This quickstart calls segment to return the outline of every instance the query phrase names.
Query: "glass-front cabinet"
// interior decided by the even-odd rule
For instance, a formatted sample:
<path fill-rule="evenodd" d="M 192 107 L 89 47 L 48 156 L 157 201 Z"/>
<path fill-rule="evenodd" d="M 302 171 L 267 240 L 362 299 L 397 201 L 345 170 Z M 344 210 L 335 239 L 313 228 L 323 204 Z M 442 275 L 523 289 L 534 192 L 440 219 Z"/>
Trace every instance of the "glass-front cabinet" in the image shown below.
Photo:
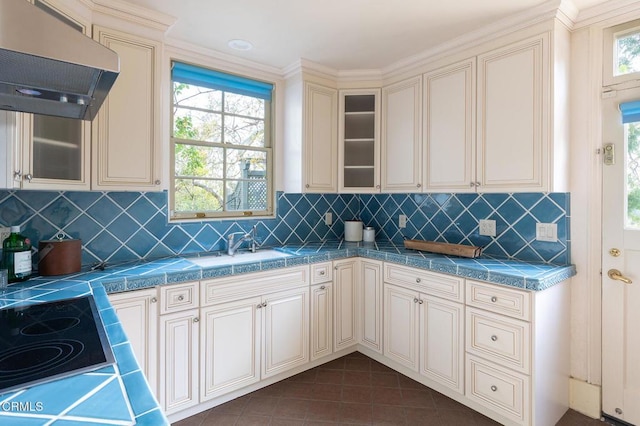
<path fill-rule="evenodd" d="M 362 193 L 364 192 L 380 192 L 380 130 L 379 126 L 380 96 L 380 89 L 355 89 L 340 91 L 339 120 L 339 184 L 340 192 Z"/>
<path fill-rule="evenodd" d="M 53 188 L 57 189 L 86 190 L 90 189 L 89 159 L 89 149 L 91 122 L 72 119 L 25 113 L 16 113 L 16 135 L 20 148 L 15 151 L 14 159 L 13 186 L 17 188 L 30 189 L 40 189 Z M 35 0 L 35 6 L 54 16 L 73 28 L 85 34 L 90 30 L 90 25 L 45 1 Z"/>

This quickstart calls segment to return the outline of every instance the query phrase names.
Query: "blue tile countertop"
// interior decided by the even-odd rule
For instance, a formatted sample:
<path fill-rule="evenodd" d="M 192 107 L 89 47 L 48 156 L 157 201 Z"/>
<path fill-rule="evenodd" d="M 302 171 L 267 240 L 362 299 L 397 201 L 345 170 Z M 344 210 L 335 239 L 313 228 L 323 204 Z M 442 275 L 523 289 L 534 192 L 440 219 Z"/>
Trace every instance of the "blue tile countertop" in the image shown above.
<path fill-rule="evenodd" d="M 448 256 L 410 250 L 392 243 L 350 243 L 339 241 L 328 241 L 284 246 L 276 249 L 291 255 L 282 258 L 229 265 L 222 262 L 217 266 L 203 268 L 189 261 L 187 257 L 174 257 L 145 262 L 141 261 L 109 266 L 103 271 L 98 270 L 57 277 L 35 277 L 23 283 L 14 284 L 0 293 L 0 308 L 22 304 L 35 303 L 80 296 L 93 293 L 117 361 L 116 365 L 29 388 L 25 390 L 0 395 L 0 424 L 25 425 L 49 425 L 60 426 L 76 424 L 141 425 L 162 425 L 168 423 L 152 393 L 136 361 L 129 343 L 115 313 L 108 300 L 107 294 L 187 281 L 192 281 L 294 266 L 358 256 L 535 291 L 543 290 L 572 277 L 576 273 L 574 265 L 556 265 L 495 258 L 487 256 L 475 259 Z"/>
<path fill-rule="evenodd" d="M 168 421 L 159 407 L 136 360 L 130 345 L 102 286 L 90 284 L 86 281 L 62 279 L 53 280 L 33 279 L 25 282 L 13 284 L 0 292 L 0 307 L 17 306 L 83 296 L 93 293 L 95 302 L 104 326 L 117 363 L 91 372 L 76 375 L 31 387 L 27 389 L 0 394 L 0 425 L 48 425 L 59 426 L 82 425 L 169 425 Z"/>
<path fill-rule="evenodd" d="M 544 290 L 569 278 L 576 274 L 575 265 L 557 265 L 542 263 L 536 263 L 485 256 L 473 259 L 422 252 L 407 249 L 392 243 L 352 243 L 340 241 L 328 241 L 283 246 L 275 249 L 292 255 L 282 258 L 229 265 L 221 264 L 216 266 L 203 268 L 189 261 L 189 257 L 174 257 L 148 262 L 134 262 L 111 267 L 99 273 L 78 274 L 77 279 L 93 282 L 100 282 L 108 293 L 127 291 L 173 283 L 192 281 L 301 265 L 356 256 L 385 261 L 403 265 L 535 291 Z"/>

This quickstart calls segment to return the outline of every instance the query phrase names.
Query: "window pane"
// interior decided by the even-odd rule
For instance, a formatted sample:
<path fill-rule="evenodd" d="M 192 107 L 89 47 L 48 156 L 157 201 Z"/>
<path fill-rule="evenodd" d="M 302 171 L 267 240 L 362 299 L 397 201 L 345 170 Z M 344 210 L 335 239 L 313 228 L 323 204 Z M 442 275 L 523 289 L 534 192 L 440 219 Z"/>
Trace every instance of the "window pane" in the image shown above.
<path fill-rule="evenodd" d="M 616 38 L 615 54 L 616 59 L 614 75 L 622 75 L 640 71 L 640 32 L 634 32 L 636 33 L 628 34 Z"/>
<path fill-rule="evenodd" d="M 242 145 L 264 147 L 265 143 L 264 138 L 264 120 L 245 118 L 234 116 L 225 116 L 225 142 L 238 145 Z"/>
<path fill-rule="evenodd" d="M 627 227 L 640 228 L 640 136 L 640 122 L 631 123 L 625 124 L 625 132 L 627 143 Z"/>
<path fill-rule="evenodd" d="M 222 118 L 221 114 L 204 112 L 177 107 L 174 111 L 174 117 L 173 136 L 183 139 L 188 139 L 206 141 L 220 143 L 222 139 L 221 131 L 222 127 Z"/>
<path fill-rule="evenodd" d="M 264 119 L 265 115 L 265 101 L 262 99 L 226 92 L 225 95 L 225 112 L 227 113 L 241 115 L 251 117 Z"/>
<path fill-rule="evenodd" d="M 227 149 L 227 173 L 226 177 L 230 179 L 263 179 L 266 174 L 266 153 L 257 151 L 245 150 Z"/>
<path fill-rule="evenodd" d="M 223 210 L 223 185 L 222 181 L 217 181 L 190 179 L 175 179 L 175 211 L 187 211 L 198 212 L 213 211 L 219 212 Z"/>
<path fill-rule="evenodd" d="M 251 179 L 253 180 L 235 181 L 227 181 L 227 188 L 226 209 L 231 211 L 238 210 L 242 211 L 253 210 L 267 210 L 266 198 L 267 192 L 267 182 L 263 179 Z"/>
<path fill-rule="evenodd" d="M 205 88 L 174 82 L 174 104 L 178 106 L 191 107 L 216 111 L 222 111 L 222 91 Z"/>
<path fill-rule="evenodd" d="M 194 177 L 223 178 L 223 166 L 224 152 L 223 148 L 201 146 L 182 144 L 175 144 L 175 175 L 182 177 Z"/>

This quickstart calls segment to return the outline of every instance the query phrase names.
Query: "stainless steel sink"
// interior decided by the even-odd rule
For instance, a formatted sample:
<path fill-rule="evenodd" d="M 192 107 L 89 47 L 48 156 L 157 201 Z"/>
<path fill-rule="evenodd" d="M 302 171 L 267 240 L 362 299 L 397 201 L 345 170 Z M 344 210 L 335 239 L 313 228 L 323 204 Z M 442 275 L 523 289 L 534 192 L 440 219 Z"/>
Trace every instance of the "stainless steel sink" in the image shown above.
<path fill-rule="evenodd" d="M 254 253 L 243 251 L 236 252 L 232 257 L 225 254 L 221 255 L 212 255 L 186 259 L 190 262 L 202 267 L 207 267 L 229 265 L 244 263 L 248 263 L 285 258 L 293 255 L 272 249 L 258 250 Z"/>

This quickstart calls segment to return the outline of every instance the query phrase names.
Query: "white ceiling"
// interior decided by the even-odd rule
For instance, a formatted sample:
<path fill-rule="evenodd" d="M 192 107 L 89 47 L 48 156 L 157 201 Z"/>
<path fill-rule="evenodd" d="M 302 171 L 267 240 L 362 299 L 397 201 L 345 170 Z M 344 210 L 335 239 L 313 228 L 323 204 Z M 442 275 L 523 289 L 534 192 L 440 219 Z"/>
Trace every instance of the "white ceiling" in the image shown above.
<path fill-rule="evenodd" d="M 278 68 L 284 68 L 303 58 L 337 70 L 381 69 L 403 59 L 420 53 L 449 40 L 489 25 L 498 20 L 543 4 L 549 0 L 179 0 L 127 0 L 125 1 L 173 16 L 178 19 L 168 32 L 169 37 Z M 237 51 L 226 46 L 230 39 L 245 39 L 255 46 L 249 51 Z M 580 10 L 599 4 L 606 0 L 572 0 L 573 4 Z"/>

